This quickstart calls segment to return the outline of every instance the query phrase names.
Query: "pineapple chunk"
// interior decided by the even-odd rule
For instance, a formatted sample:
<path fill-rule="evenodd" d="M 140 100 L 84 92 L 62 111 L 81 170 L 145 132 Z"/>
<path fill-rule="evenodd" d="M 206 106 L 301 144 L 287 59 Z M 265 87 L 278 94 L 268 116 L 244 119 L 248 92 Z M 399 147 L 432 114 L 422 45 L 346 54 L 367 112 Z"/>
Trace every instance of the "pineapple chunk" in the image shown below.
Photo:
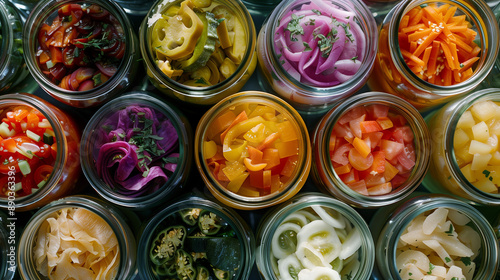
<path fill-rule="evenodd" d="M 472 128 L 476 123 L 470 111 L 465 111 L 467 112 L 463 113 L 459 120 L 457 124 L 457 128 L 461 128 L 464 129 L 468 128 Z"/>
<path fill-rule="evenodd" d="M 491 154 L 474 154 L 473 159 L 471 165 L 471 170 L 475 171 L 478 170 L 484 170 L 487 166 L 492 156 Z"/>
<path fill-rule="evenodd" d="M 461 149 L 456 149 L 454 150 L 456 158 L 457 158 L 457 164 L 460 166 L 462 166 L 466 164 L 471 162 L 473 158 L 473 154 L 470 154 L 469 151 L 469 143 L 467 146 Z"/>
<path fill-rule="evenodd" d="M 493 156 L 491 160 L 490 159 L 490 164 L 493 165 L 500 166 L 500 153 L 499 151 L 495 151 L 492 155 Z"/>
<path fill-rule="evenodd" d="M 490 130 L 490 134 L 493 134 L 498 136 L 499 134 L 500 136 L 500 120 L 496 120 L 490 124 L 489 125 Z"/>
<path fill-rule="evenodd" d="M 482 142 L 484 142 L 489 138 L 490 134 L 489 129 L 485 122 L 483 121 L 474 125 L 472 128 L 473 135 L 475 140 Z"/>
<path fill-rule="evenodd" d="M 466 132 L 462 129 L 458 129 L 455 131 L 454 140 L 454 147 L 455 149 L 460 148 L 464 146 L 470 141 L 470 139 Z"/>
<path fill-rule="evenodd" d="M 480 142 L 476 140 L 472 140 L 470 144 L 469 151 L 467 151 L 471 154 L 487 154 L 491 153 L 492 149 L 492 148 L 490 145 Z"/>
<path fill-rule="evenodd" d="M 487 139 L 486 143 L 492 148 L 492 152 L 497 151 L 498 149 L 498 139 L 497 135 L 493 135 Z"/>
<path fill-rule="evenodd" d="M 491 193 L 498 193 L 498 189 L 495 184 L 488 179 L 487 180 L 486 178 L 473 183 L 473 185 L 480 190 L 484 192 Z"/>
<path fill-rule="evenodd" d="M 460 169 L 462 173 L 468 181 L 472 183 L 476 181 L 477 180 L 475 174 L 471 169 L 471 164 L 468 164 Z"/>
<path fill-rule="evenodd" d="M 479 102 L 475 104 L 472 106 L 471 111 L 472 115 L 481 121 L 485 121 L 490 119 L 494 117 L 496 114 L 497 105 L 494 102 L 490 101 L 482 101 L 484 102 Z"/>

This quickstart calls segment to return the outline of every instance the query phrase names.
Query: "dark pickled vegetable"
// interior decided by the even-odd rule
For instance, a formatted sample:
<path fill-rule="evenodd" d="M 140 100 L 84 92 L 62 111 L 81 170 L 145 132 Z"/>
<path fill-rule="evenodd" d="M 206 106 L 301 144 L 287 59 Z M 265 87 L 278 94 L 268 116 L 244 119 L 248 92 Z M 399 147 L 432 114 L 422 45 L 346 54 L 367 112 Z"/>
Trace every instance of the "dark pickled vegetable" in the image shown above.
<path fill-rule="evenodd" d="M 177 250 L 181 248 L 183 244 L 186 237 L 186 228 L 182 226 L 172 226 L 160 232 L 157 236 L 153 242 L 153 245 L 150 252 L 150 258 L 153 263 L 157 265 L 161 265 L 165 263 L 174 257 Z"/>
<path fill-rule="evenodd" d="M 227 222 L 214 212 L 197 208 L 185 208 L 167 217 L 164 222 L 169 227 L 165 230 L 161 230 L 151 244 L 150 255 L 152 264 L 151 269 L 158 279 L 204 280 L 231 279 L 237 277 L 241 263 L 241 244 L 233 229 Z"/>

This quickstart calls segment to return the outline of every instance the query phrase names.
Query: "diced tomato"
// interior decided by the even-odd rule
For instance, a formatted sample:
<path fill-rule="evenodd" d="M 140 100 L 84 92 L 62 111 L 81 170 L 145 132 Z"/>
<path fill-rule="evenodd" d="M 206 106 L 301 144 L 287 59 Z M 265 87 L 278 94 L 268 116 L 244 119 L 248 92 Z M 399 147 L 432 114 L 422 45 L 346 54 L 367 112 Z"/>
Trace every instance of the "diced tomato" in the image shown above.
<path fill-rule="evenodd" d="M 362 121 L 361 123 L 360 121 L 360 126 L 362 133 L 367 133 L 378 132 L 383 130 L 381 126 L 375 121 Z"/>
<path fill-rule="evenodd" d="M 370 133 L 364 134 L 365 137 L 369 139 L 371 148 L 372 150 L 379 146 L 381 140 L 384 134 L 383 132 L 374 132 Z"/>
<path fill-rule="evenodd" d="M 396 188 L 404 184 L 408 178 L 410 174 L 411 173 L 406 173 L 408 174 L 397 174 L 391 181 L 393 188 Z"/>
<path fill-rule="evenodd" d="M 386 117 L 388 116 L 389 108 L 388 106 L 380 104 L 374 104 L 366 106 L 366 110 L 369 115 L 370 118 L 373 119 L 381 118 Z"/>
<path fill-rule="evenodd" d="M 366 111 L 364 106 L 360 106 L 350 110 L 346 113 L 342 115 L 342 116 L 338 121 L 339 124 L 343 125 L 349 122 L 366 114 Z"/>
<path fill-rule="evenodd" d="M 351 188 L 351 189 L 363 195 L 364 195 L 368 196 L 369 194 L 367 190 L 367 188 L 364 180 L 360 180 L 358 181 L 347 185 Z"/>
<path fill-rule="evenodd" d="M 391 160 L 395 158 L 403 151 L 404 147 L 404 145 L 400 143 L 394 141 L 386 140 L 381 140 L 381 144 L 380 147 L 383 152 L 384 150 L 385 155 L 388 160 Z"/>
<path fill-rule="evenodd" d="M 375 196 L 373 195 L 384 195 L 389 193 L 392 191 L 392 187 L 391 182 L 388 182 L 386 183 L 381 184 L 368 188 L 368 191 L 369 195 Z"/>
<path fill-rule="evenodd" d="M 355 137 L 362 138 L 362 132 L 360 123 L 364 121 L 365 121 L 366 115 L 365 115 L 360 116 L 360 117 L 350 121 L 349 123 L 349 127 L 351 131 L 354 135 Z"/>
<path fill-rule="evenodd" d="M 406 125 L 407 121 L 403 116 L 399 115 L 390 115 L 389 117 L 392 121 L 395 127 L 400 127 Z"/>
<path fill-rule="evenodd" d="M 373 155 L 370 153 L 366 158 L 361 155 L 357 150 L 353 148 L 354 149 L 350 149 L 348 157 L 349 161 L 349 162 L 352 166 L 354 168 L 359 171 L 363 171 L 366 170 L 372 166 L 373 162 Z"/>
<path fill-rule="evenodd" d="M 353 149 L 353 146 L 350 144 L 344 144 L 336 149 L 333 154 L 331 158 L 332 161 L 338 163 L 342 165 L 345 165 L 349 163 L 348 154 L 351 149 Z"/>
<path fill-rule="evenodd" d="M 403 140 L 404 143 L 413 143 L 414 137 L 413 131 L 411 129 L 408 125 L 407 125 L 400 127 L 396 127 L 393 132 L 393 136 L 397 139 L 399 140 L 399 139 Z"/>
<path fill-rule="evenodd" d="M 391 120 L 387 117 L 381 117 L 376 119 L 377 122 L 381 127 L 384 130 L 388 129 L 393 127 L 393 124 Z"/>
<path fill-rule="evenodd" d="M 354 183 L 358 181 L 359 181 L 359 175 L 357 170 L 353 168 L 349 173 L 341 175 L 339 175 L 339 177 L 345 184 L 349 184 Z"/>
<path fill-rule="evenodd" d="M 337 137 L 343 138 L 347 137 L 348 138 L 353 138 L 353 134 L 350 129 L 349 126 L 345 125 L 342 125 L 338 123 L 336 123 L 333 128 L 333 132 L 335 133 Z"/>
<path fill-rule="evenodd" d="M 398 162 L 401 164 L 405 171 L 408 171 L 412 169 L 415 164 L 415 161 L 411 159 L 410 151 L 405 147 L 401 153 L 397 156 Z"/>

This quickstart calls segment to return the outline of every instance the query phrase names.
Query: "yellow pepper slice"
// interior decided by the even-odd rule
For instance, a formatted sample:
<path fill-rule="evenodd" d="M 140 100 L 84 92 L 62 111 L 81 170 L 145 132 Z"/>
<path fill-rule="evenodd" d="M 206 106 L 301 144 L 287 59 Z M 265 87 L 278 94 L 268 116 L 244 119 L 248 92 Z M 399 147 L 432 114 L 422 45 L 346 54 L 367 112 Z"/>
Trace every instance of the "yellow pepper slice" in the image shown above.
<path fill-rule="evenodd" d="M 235 125 L 229 130 L 224 138 L 223 143 L 223 154 L 227 161 L 234 161 L 240 159 L 241 152 L 237 155 L 231 147 L 231 145 L 235 138 L 242 134 L 242 133 L 246 132 L 260 123 L 261 123 L 265 120 L 262 117 L 259 116 L 240 122 Z M 243 144 L 246 145 L 246 140 Z"/>
<path fill-rule="evenodd" d="M 182 1 L 178 14 L 167 19 L 161 17 L 154 25 L 152 33 L 152 47 L 158 50 L 157 51 L 174 60 L 182 59 L 189 56 L 193 52 L 197 42 L 203 31 L 203 23 L 192 9 L 192 3 L 189 1 Z"/>

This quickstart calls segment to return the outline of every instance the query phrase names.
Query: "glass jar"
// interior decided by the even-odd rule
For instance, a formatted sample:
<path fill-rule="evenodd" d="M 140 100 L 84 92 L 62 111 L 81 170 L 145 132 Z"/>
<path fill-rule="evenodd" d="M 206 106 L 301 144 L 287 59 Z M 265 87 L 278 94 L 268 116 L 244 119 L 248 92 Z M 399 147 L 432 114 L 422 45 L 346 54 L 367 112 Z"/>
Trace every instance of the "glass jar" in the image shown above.
<path fill-rule="evenodd" d="M 166 200 L 180 193 L 183 189 L 188 176 L 192 160 L 192 134 L 189 123 L 180 111 L 146 92 L 131 92 L 109 102 L 99 109 L 89 121 L 83 133 L 80 159 L 84 173 L 93 188 L 105 199 L 120 206 L 142 209 L 158 206 Z M 141 172 L 128 170 L 126 165 L 121 168 L 122 160 L 118 164 L 118 168 L 114 170 L 117 156 L 133 160 L 127 164 L 141 168 Z M 153 143 L 146 143 L 138 137 L 158 136 Z M 141 167 L 141 159 L 152 157 L 146 169 Z M 134 150 L 131 155 L 123 154 L 122 148 Z M 115 174 L 128 172 L 125 178 L 118 178 Z M 161 147 L 162 151 L 155 151 L 153 144 Z M 140 122 L 148 123 L 151 119 L 151 125 L 140 126 Z M 136 120 L 127 122 L 128 118 L 139 118 Z M 107 157 L 111 157 L 111 162 L 107 163 Z M 103 162 L 101 168 L 98 167 L 99 162 Z M 141 121 L 141 116 L 145 116 L 145 120 Z M 126 145 L 117 146 L 118 142 Z M 145 177 L 143 172 L 149 172 Z"/>
<path fill-rule="evenodd" d="M 331 221 L 345 220 L 344 228 L 336 225 L 334 230 L 338 235 L 340 242 L 351 245 L 343 230 L 351 230 L 350 236 L 355 236 L 360 239 L 355 243 L 359 246 L 354 254 L 346 258 L 347 253 L 341 253 L 330 265 L 339 272 L 342 279 L 370 279 L 375 259 L 374 243 L 371 234 L 365 221 L 354 209 L 344 203 L 321 194 L 309 193 L 304 193 L 281 205 L 268 212 L 260 222 L 257 235 L 256 263 L 263 279 L 285 279 L 286 275 L 278 278 L 277 270 L 282 271 L 278 266 L 294 264 L 292 260 L 287 260 L 291 257 L 282 258 L 278 264 L 276 254 L 272 248 L 277 248 L 276 237 L 281 241 L 283 245 L 278 245 L 286 255 L 294 254 L 300 258 L 300 253 L 293 254 L 295 244 L 299 241 L 292 242 L 295 238 L 304 239 L 302 229 L 309 226 L 307 230 L 322 229 L 321 236 L 326 236 L 329 232 L 326 228 L 331 225 Z M 306 267 L 311 266 L 304 264 L 305 260 L 296 260 L 295 264 L 301 263 Z M 307 237 L 306 241 L 300 242 L 314 248 L 314 244 L 307 244 Z M 326 244 L 325 253 L 330 248 Z M 285 247 L 293 243 L 290 249 Z M 320 221 L 325 223 L 329 226 L 318 223 Z M 319 242 L 318 235 L 314 241 Z M 354 249 L 347 244 L 346 248 Z M 285 245 L 287 239 L 292 239 Z M 310 232 L 311 236 L 317 232 Z M 294 273 L 300 273 L 296 269 Z M 312 249 L 310 255 L 314 254 Z"/>
<path fill-rule="evenodd" d="M 360 1 L 328 1 L 324 0 L 319 2 L 302 0 L 290 0 L 281 2 L 264 22 L 258 37 L 258 50 L 259 66 L 263 75 L 261 83 L 269 92 L 275 93 L 289 103 L 301 113 L 310 114 L 320 114 L 332 107 L 334 103 L 353 94 L 365 84 L 372 69 L 378 44 L 377 37 L 377 28 L 374 18 L 364 3 Z M 328 80 L 322 81 L 308 82 L 293 63 L 300 64 L 302 60 L 298 62 L 288 62 L 284 60 L 285 54 L 281 54 L 281 51 L 275 43 L 281 19 L 293 11 L 308 9 L 313 14 L 306 16 L 313 20 L 311 25 L 304 23 L 305 27 L 314 25 L 315 20 L 320 21 L 322 16 L 330 16 L 326 15 L 328 7 L 327 2 L 338 7 L 336 12 L 345 16 L 347 23 L 343 23 L 341 18 L 341 24 L 352 24 L 344 30 L 356 30 L 365 37 L 366 44 L 363 50 L 360 46 L 360 51 L 345 58 L 343 54 L 348 55 L 348 51 L 343 51 L 338 63 L 347 61 L 355 64 L 357 57 L 362 61 L 354 74 L 350 72 L 337 72 L 344 77 L 349 77 L 345 81 L 329 76 Z M 292 55 L 303 57 L 308 51 L 297 49 Z M 310 7 L 321 2 L 325 11 L 316 10 Z M 306 44 L 310 49 L 316 45 L 315 41 L 318 37 Z M 330 54 L 321 54 L 321 59 Z M 335 85 L 330 81 L 336 81 L 340 84 Z M 292 43 L 299 38 L 291 38 Z M 347 49 L 342 45 L 342 50 Z M 357 42 L 353 38 L 352 42 Z M 325 13 L 319 16 L 321 12 Z"/>
<path fill-rule="evenodd" d="M 165 28 L 161 29 L 161 34 L 153 34 L 154 27 L 161 14 L 167 13 L 171 10 L 175 11 L 175 6 L 186 2 L 181 0 L 166 2 L 157 0 L 142 23 L 139 31 L 140 37 L 141 52 L 149 79 L 158 90 L 170 97 L 187 103 L 201 105 L 212 105 L 231 94 L 238 92 L 246 83 L 254 71 L 257 63 L 256 52 L 256 32 L 252 18 L 246 8 L 240 0 L 215 0 L 210 7 L 200 9 L 213 12 L 214 6 L 224 7 L 223 10 L 228 13 L 228 17 L 238 19 L 245 36 L 241 36 L 240 41 L 247 43 L 242 46 L 246 49 L 240 58 L 239 64 L 226 57 L 225 53 L 229 53 L 228 48 L 224 49 L 214 46 L 215 51 L 211 50 L 212 45 L 207 42 L 201 56 L 208 55 L 212 52 L 208 61 L 201 59 L 201 63 L 195 67 L 197 61 L 189 65 L 193 68 L 184 67 L 181 62 L 178 66 L 182 69 L 192 69 L 183 74 L 190 73 L 188 77 L 184 76 L 180 78 L 182 82 L 171 77 L 179 78 L 174 74 L 167 76 L 163 71 L 175 71 L 175 64 L 180 62 L 176 59 L 171 61 L 163 54 L 157 55 L 159 48 L 169 47 L 172 42 L 164 42 L 160 37 L 168 38 L 163 35 Z M 210 64 L 216 68 L 222 68 L 222 61 L 226 58 L 230 60 L 235 69 L 231 68 L 234 72 L 223 79 L 218 71 L 211 71 Z M 205 79 L 204 77 L 216 77 L 216 75 L 194 74 L 199 70 L 208 73 L 217 72 L 219 82 Z M 165 46 L 152 47 L 155 42 Z M 158 66 L 158 62 L 164 62 L 162 69 Z M 203 35 L 196 42 L 203 40 L 205 35 Z M 162 41 L 154 41 L 157 36 Z M 212 29 L 213 23 L 209 23 Z M 170 66 L 169 61 L 174 64 Z"/>
<path fill-rule="evenodd" d="M 16 211 L 26 211 L 41 207 L 58 198 L 68 195 L 79 188 L 76 183 L 80 175 L 79 149 L 80 141 L 80 131 L 78 127 L 70 117 L 54 106 L 41 98 L 27 94 L 21 93 L 4 95 L 0 97 L 0 108 L 4 109 L 8 107 L 19 106 L 25 106 L 39 111 L 49 122 L 45 124 L 50 126 L 53 130 L 54 136 L 48 135 L 54 142 L 50 148 L 50 152 L 55 160 L 52 171 L 46 174 L 45 183 L 39 185 L 37 191 L 25 196 L 20 197 L 14 196 L 0 196 L 0 208 L 6 209 L 14 206 Z M 2 178 L 9 177 L 12 175 L 3 173 Z M 37 173 L 33 169 L 30 174 Z M 26 157 L 20 156 L 21 159 Z M 37 155 L 36 158 L 41 159 Z"/>
<path fill-rule="evenodd" d="M 29 73 L 23 58 L 22 30 L 25 19 L 19 10 L 9 2 L 1 1 L 0 4 L 0 83 L 0 92 L 5 92 L 22 81 L 27 75 Z"/>
<path fill-rule="evenodd" d="M 383 206 L 402 200 L 418 187 L 425 175 L 429 166 L 429 161 L 431 146 L 430 135 L 424 120 L 417 110 L 407 102 L 400 98 L 386 93 L 374 92 L 369 92 L 353 96 L 339 104 L 326 114 L 318 124 L 312 138 L 313 152 L 313 179 L 320 189 L 349 204 L 358 207 L 366 207 L 371 208 Z M 399 186 L 393 189 L 390 193 L 381 195 L 365 195 L 353 190 L 349 185 L 345 184 L 341 177 L 336 173 L 331 157 L 330 140 L 332 133 L 335 133 L 335 127 L 341 118 L 354 108 L 371 105 L 380 105 L 389 107 L 389 111 L 394 114 L 398 114 L 406 120 L 414 135 L 413 141 L 415 153 L 415 163 L 408 178 Z"/>
<path fill-rule="evenodd" d="M 207 111 L 199 121 L 195 135 L 195 161 L 198 169 L 209 191 L 221 202 L 231 207 L 248 210 L 258 209 L 274 205 L 289 199 L 299 191 L 305 183 L 311 167 L 311 149 L 307 127 L 299 114 L 287 103 L 275 96 L 264 92 L 250 91 L 232 95 L 224 99 Z M 274 138 L 269 143 L 259 147 L 250 140 L 238 138 L 229 130 L 237 125 L 230 125 L 226 118 L 228 114 L 232 115 L 236 123 L 242 120 L 237 116 L 245 113 L 249 121 L 235 129 L 244 129 L 241 134 L 254 128 L 258 139 L 262 143 L 264 138 L 269 139 Z M 249 155 L 250 149 L 258 147 L 256 153 L 261 155 L 260 160 L 253 161 Z M 278 177 L 269 181 L 277 182 L 271 186 L 263 182 L 266 175 Z M 225 143 L 217 139 L 223 130 L 228 131 L 223 138 Z M 205 156 L 215 149 L 220 150 L 212 157 Z M 286 120 L 289 127 L 281 126 Z M 291 144 L 277 147 L 285 142 Z M 285 152 L 286 147 L 290 147 L 289 152 Z M 231 151 L 237 153 L 231 156 Z M 266 111 L 272 115 L 265 115 Z M 280 158 L 274 160 L 279 154 Z M 277 135 L 279 139 L 272 137 Z"/>
<path fill-rule="evenodd" d="M 109 227 L 113 232 L 117 240 L 118 254 L 119 263 L 115 279 L 133 279 L 136 268 L 136 250 L 137 250 L 135 238 L 126 218 L 118 209 L 101 200 L 86 196 L 71 196 L 55 201 L 44 207 L 35 213 L 28 222 L 21 236 L 18 249 L 18 267 L 20 275 L 22 279 L 47 279 L 37 270 L 35 258 L 35 247 L 37 240 L 38 233 L 43 222 L 50 218 L 54 218 L 55 214 L 64 209 L 72 208 L 75 209 L 84 209 L 101 218 Z M 99 232 L 104 234 L 104 228 Z"/>
<path fill-rule="evenodd" d="M 486 78 L 493 66 L 498 52 L 498 42 L 499 30 L 492 11 L 484 1 L 456 0 L 443 2 L 437 1 L 416 0 L 402 2 L 390 11 L 382 24 L 379 37 L 379 47 L 376 60 L 374 64 L 374 70 L 368 82 L 370 89 L 394 94 L 404 98 L 419 110 L 423 111 L 444 103 L 454 98 L 465 95 L 473 90 Z M 477 33 L 476 40 L 480 48 L 479 59 L 473 73 L 467 80 L 447 86 L 439 85 L 426 81 L 413 72 L 406 62 L 401 52 L 398 37 L 400 23 L 403 17 L 412 9 L 419 6 L 423 7 L 433 3 L 450 4 L 457 7 L 456 14 L 465 15 L 466 19 L 471 25 L 472 30 Z M 424 75 L 425 68 L 418 75 Z M 435 75 L 428 75 L 431 78 L 435 79 Z"/>
<path fill-rule="evenodd" d="M 500 60 L 498 56 L 497 57 L 495 63 L 491 72 L 482 83 L 482 88 L 490 88 L 494 87 L 496 88 L 500 87 Z M 500 2 L 496 1 L 487 1 L 490 6 L 492 9 L 495 16 L 497 22 L 500 21 Z M 494 5 L 492 7 L 492 4 L 496 4 Z"/>
<path fill-rule="evenodd" d="M 486 204 L 500 206 L 500 195 L 498 193 L 489 193 L 481 190 L 473 185 L 467 178 L 461 170 L 463 166 L 459 166 L 457 159 L 469 151 L 467 147 L 457 150 L 454 149 L 455 133 L 457 129 L 457 125 L 462 115 L 476 103 L 483 101 L 500 101 L 500 93 L 499 89 L 485 89 L 471 94 L 459 100 L 454 101 L 447 104 L 434 114 L 428 116 L 427 120 L 432 139 L 432 153 L 429 173 L 423 182 L 424 187 L 428 189 L 430 192 L 452 194 L 469 200 L 473 203 Z"/>
<path fill-rule="evenodd" d="M 25 59 L 31 74 L 43 90 L 56 99 L 62 102 L 75 107 L 87 107 L 97 105 L 112 97 L 125 91 L 132 83 L 136 75 L 139 62 L 138 41 L 128 17 L 120 6 L 113 1 L 99 0 L 82 1 L 70 0 L 59 1 L 45 0 L 39 2 L 30 14 L 26 22 L 23 33 L 25 39 L 23 43 Z M 60 59 L 65 63 L 52 63 L 59 56 L 50 54 L 46 65 L 55 80 L 54 83 L 45 73 L 48 69 L 42 69 L 39 60 L 47 52 L 39 49 L 39 42 L 43 33 L 44 24 L 52 25 L 57 20 L 59 9 L 69 4 L 76 4 L 89 6 L 97 5 L 106 10 L 96 14 L 91 13 L 95 20 L 89 28 L 93 28 L 96 33 L 114 37 L 108 40 L 96 37 L 91 39 L 74 39 L 82 42 L 73 41 L 73 45 L 69 44 L 67 48 L 63 49 L 64 53 Z M 107 20 L 113 25 L 106 23 L 97 26 L 95 22 L 104 22 L 107 10 L 115 18 Z M 69 75 L 59 74 L 59 67 L 63 71 L 76 69 Z M 74 20 L 71 15 L 59 19 L 63 21 Z M 69 26 L 64 32 L 73 32 L 75 26 Z M 104 50 L 100 52 L 102 57 L 95 56 L 97 48 Z M 78 47 L 84 43 L 95 44 L 91 46 Z M 76 51 L 70 49 L 82 49 L 75 58 Z M 81 70 L 87 70 L 91 68 L 92 74 Z M 88 54 L 87 50 L 92 50 L 92 57 Z M 73 84 L 76 89 L 69 88 L 69 84 Z M 76 22 L 76 29 L 82 23 Z M 89 65 L 95 65 L 99 71 L 93 68 Z M 81 37 L 85 32 L 80 35 L 67 35 Z M 61 51 L 58 47 L 49 48 Z M 106 31 L 102 32 L 102 27 L 106 27 Z M 60 80 L 55 77 L 64 76 Z M 111 63 L 113 60 L 119 64 Z M 112 31 L 107 33 L 110 27 Z M 107 60 L 103 62 L 103 56 Z M 49 69 L 55 69 L 52 73 Z M 92 60 L 90 63 L 85 60 Z M 81 62 L 76 62 L 81 58 Z M 105 44 L 113 45 L 102 46 Z M 66 81 L 66 85 L 62 84 Z"/>
<path fill-rule="evenodd" d="M 255 240 L 251 230 L 245 222 L 237 213 L 214 202 L 196 195 L 191 194 L 181 198 L 158 213 L 146 223 L 139 240 L 137 257 L 139 274 L 142 279 L 164 279 L 166 275 L 153 268 L 154 264 L 153 258 L 157 261 L 161 261 L 161 254 L 155 255 L 153 247 L 163 231 L 175 230 L 180 231 L 182 241 L 175 247 L 174 260 L 186 252 L 198 259 L 194 260 L 198 269 L 194 268 L 195 274 L 201 271 L 201 266 L 207 269 L 202 273 L 215 273 L 221 279 L 249 279 L 254 262 Z M 203 229 L 201 219 L 206 219 L 209 215 L 217 225 L 207 230 L 217 229 L 215 232 L 207 232 Z M 175 270 L 170 278 L 177 280 Z M 228 274 L 230 270 L 234 272 L 224 277 L 220 275 Z M 197 250 L 194 254 L 189 250 Z M 190 268 L 190 264 L 184 268 Z M 192 263 L 192 258 L 188 257 Z M 169 271 L 166 267 L 164 271 Z"/>
<path fill-rule="evenodd" d="M 395 209 L 382 208 L 373 216 L 370 226 L 376 245 L 376 264 L 374 272 L 375 279 L 400 279 L 396 262 L 396 254 L 399 249 L 398 245 L 401 236 L 410 224 L 418 216 L 433 210 L 440 208 L 444 208 L 455 211 L 470 220 L 469 226 L 478 234 L 480 241 L 479 255 L 475 259 L 479 260 L 475 267 L 475 271 L 473 279 L 494 279 L 499 264 L 498 249 L 498 244 L 491 226 L 481 213 L 465 202 L 448 197 L 429 194 L 415 197 L 407 201 L 400 205 Z M 443 229 L 453 235 L 459 228 L 453 227 L 453 230 Z"/>
<path fill-rule="evenodd" d="M 16 227 L 16 224 L 10 225 L 6 214 L 2 211 L 0 211 L 0 251 L 2 255 L 2 261 L 0 264 L 0 275 L 2 279 L 9 280 L 13 280 L 17 269 L 16 258 L 16 252 L 18 237 L 16 240 L 16 236 L 19 232 Z"/>

